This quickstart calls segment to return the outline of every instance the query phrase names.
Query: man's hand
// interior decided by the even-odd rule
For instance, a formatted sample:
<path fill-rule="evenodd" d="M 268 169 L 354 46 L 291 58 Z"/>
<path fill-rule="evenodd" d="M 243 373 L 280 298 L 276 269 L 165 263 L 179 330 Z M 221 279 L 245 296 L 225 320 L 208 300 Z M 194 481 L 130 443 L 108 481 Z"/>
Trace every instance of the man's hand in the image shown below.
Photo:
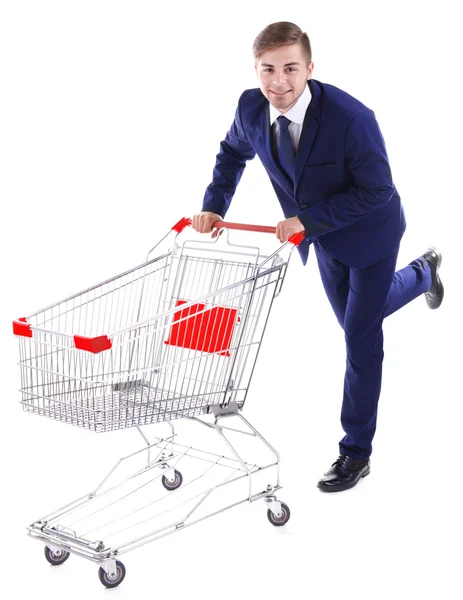
<path fill-rule="evenodd" d="M 223 220 L 221 216 L 217 214 L 210 212 L 205 211 L 193 216 L 191 226 L 197 231 L 201 233 L 210 233 L 212 230 L 212 226 L 214 222 Z M 213 234 L 213 238 L 217 236 Z"/>
<path fill-rule="evenodd" d="M 283 220 L 285 221 L 278 222 L 276 229 L 276 235 L 280 242 L 283 243 L 285 242 L 295 234 L 304 231 L 304 226 L 301 222 L 297 216 Z"/>

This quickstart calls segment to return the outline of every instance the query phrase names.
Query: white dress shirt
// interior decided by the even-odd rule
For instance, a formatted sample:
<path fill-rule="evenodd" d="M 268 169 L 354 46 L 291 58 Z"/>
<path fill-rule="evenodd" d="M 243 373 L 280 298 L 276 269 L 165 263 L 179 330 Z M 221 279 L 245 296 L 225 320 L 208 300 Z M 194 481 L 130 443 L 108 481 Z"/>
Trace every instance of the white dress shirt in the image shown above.
<path fill-rule="evenodd" d="M 295 150 L 297 150 L 306 112 L 312 98 L 309 86 L 307 84 L 303 92 L 293 107 L 283 115 L 292 122 L 288 127 Z M 283 114 L 270 103 L 270 125 L 272 126 L 278 117 Z M 277 126 L 274 125 L 272 134 L 274 144 L 278 144 L 278 139 L 279 131 Z"/>

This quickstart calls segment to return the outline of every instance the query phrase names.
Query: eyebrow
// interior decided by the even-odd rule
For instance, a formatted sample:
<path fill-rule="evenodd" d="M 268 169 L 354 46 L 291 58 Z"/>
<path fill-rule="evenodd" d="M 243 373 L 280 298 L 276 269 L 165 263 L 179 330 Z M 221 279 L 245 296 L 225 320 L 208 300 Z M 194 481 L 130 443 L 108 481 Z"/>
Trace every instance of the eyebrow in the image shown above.
<path fill-rule="evenodd" d="M 293 61 L 294 62 L 287 63 L 284 65 L 285 67 L 295 65 L 299 65 L 300 63 Z M 270 64 L 264 63 L 262 63 L 261 66 L 268 67 L 273 67 L 275 66 Z"/>

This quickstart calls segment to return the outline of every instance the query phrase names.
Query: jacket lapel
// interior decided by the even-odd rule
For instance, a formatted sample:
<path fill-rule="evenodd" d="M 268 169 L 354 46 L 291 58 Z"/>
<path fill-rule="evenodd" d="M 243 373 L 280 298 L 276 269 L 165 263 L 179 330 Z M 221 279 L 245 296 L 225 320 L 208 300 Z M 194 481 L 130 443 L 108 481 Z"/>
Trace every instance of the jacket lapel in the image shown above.
<path fill-rule="evenodd" d="M 309 79 L 308 83 L 312 96 L 312 98 L 306 112 L 295 160 L 295 177 L 294 194 L 296 194 L 298 186 L 300 182 L 305 165 L 307 161 L 319 128 L 318 123 L 321 111 L 321 93 L 320 88 L 317 82 Z"/>

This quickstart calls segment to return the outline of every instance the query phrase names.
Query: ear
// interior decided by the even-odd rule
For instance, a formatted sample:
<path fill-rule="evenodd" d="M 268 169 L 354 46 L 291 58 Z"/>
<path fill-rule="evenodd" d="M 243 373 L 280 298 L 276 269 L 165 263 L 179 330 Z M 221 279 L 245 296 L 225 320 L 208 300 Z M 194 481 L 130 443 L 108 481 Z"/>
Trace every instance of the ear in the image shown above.
<path fill-rule="evenodd" d="M 307 70 L 307 80 L 311 79 L 314 67 L 314 65 L 313 60 L 308 67 Z"/>

